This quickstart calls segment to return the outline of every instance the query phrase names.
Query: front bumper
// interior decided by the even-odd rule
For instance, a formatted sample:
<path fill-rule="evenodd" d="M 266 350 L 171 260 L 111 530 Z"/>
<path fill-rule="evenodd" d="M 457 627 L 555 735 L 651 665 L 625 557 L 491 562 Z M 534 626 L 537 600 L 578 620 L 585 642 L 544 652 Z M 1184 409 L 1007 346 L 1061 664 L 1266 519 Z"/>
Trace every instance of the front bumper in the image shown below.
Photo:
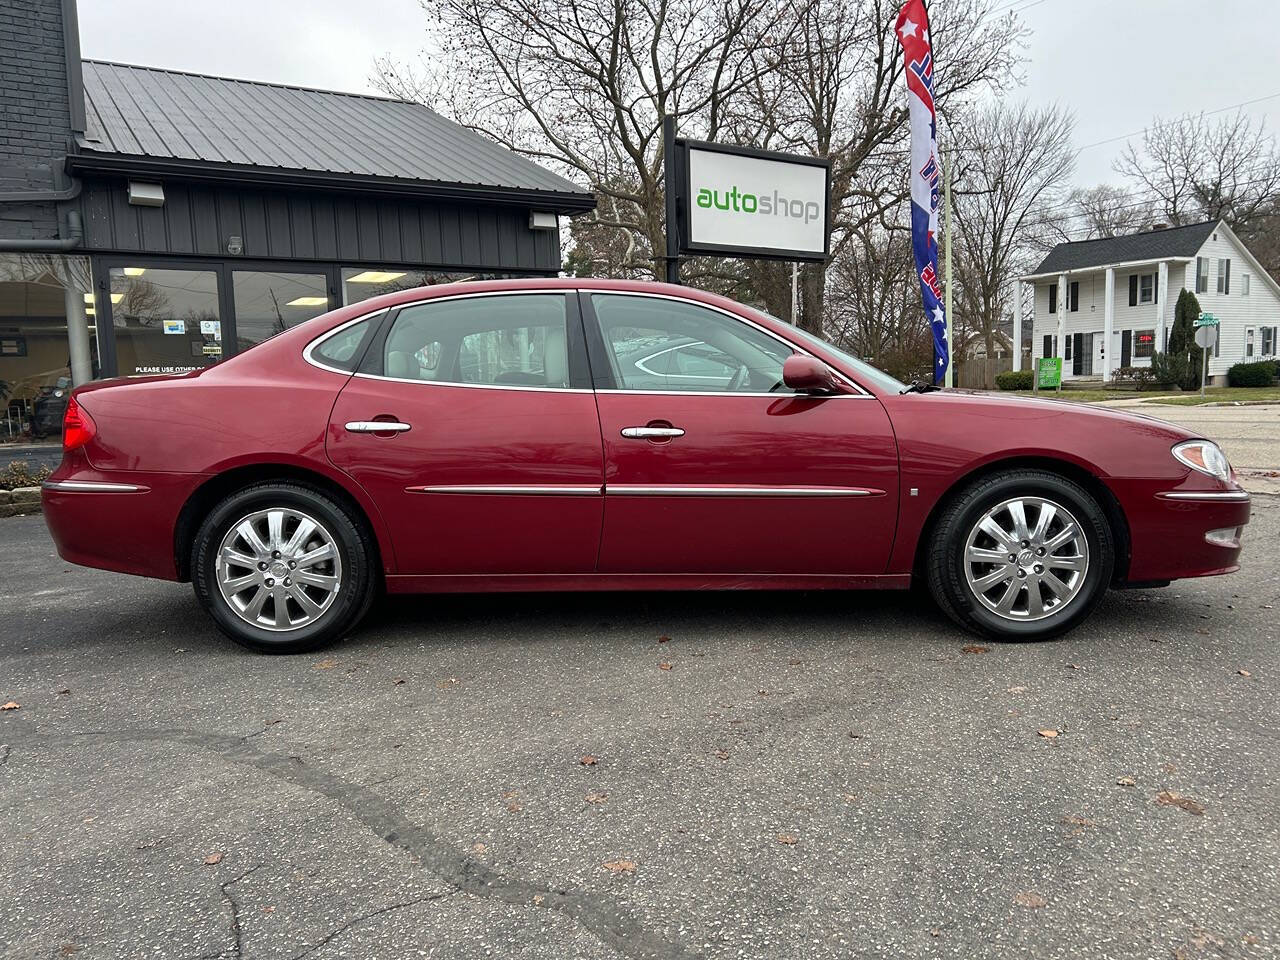
<path fill-rule="evenodd" d="M 1135 481 L 1120 495 L 1130 526 L 1130 560 L 1126 580 L 1136 582 L 1170 580 L 1232 573 L 1238 569 L 1242 548 L 1239 536 L 1249 519 L 1251 507 L 1249 493 L 1235 485 L 1199 486 L 1199 478 L 1192 478 L 1180 485 L 1170 486 L 1167 482 Z"/>

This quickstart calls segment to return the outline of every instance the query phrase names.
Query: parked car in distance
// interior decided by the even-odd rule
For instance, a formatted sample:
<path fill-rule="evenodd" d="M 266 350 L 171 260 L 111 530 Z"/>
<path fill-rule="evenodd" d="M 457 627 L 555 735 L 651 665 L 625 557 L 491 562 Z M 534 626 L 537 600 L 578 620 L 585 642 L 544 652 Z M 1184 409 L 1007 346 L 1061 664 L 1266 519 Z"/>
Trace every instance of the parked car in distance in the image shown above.
<path fill-rule="evenodd" d="M 334 641 L 354 628 L 379 593 L 587 590 L 903 588 L 922 580 L 945 613 L 970 630 L 995 638 L 1046 639 L 1080 624 L 1111 587 L 1146 586 L 1236 571 L 1250 500 L 1215 444 L 1166 422 L 1081 405 L 906 386 L 828 343 L 734 301 L 687 288 L 640 282 L 547 279 L 465 283 L 397 292 L 317 317 L 221 363 L 186 375 L 97 382 L 75 390 L 65 414 L 63 460 L 43 489 L 45 516 L 62 558 L 75 563 L 192 584 L 219 628 L 244 645 L 266 652 L 302 651 Z"/>

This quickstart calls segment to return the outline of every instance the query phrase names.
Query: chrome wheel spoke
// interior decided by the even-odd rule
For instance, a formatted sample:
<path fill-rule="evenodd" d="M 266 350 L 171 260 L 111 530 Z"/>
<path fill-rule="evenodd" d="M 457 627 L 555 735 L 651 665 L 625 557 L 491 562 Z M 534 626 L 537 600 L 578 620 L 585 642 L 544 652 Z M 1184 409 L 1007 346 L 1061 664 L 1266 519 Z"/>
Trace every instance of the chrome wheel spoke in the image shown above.
<path fill-rule="evenodd" d="M 977 603 L 1002 619 L 1016 622 L 1039 621 L 1058 615 L 1084 589 L 1090 564 L 1089 546 L 1083 527 L 1066 507 L 1039 496 L 1020 496 L 993 505 L 976 520 L 963 547 L 963 567 L 967 585 Z M 1055 551 L 1062 551 L 1063 556 L 1054 556 Z"/>
<path fill-rule="evenodd" d="M 237 617 L 258 629 L 281 633 L 298 630 L 326 615 L 341 591 L 344 569 L 336 540 L 320 521 L 291 507 L 272 506 L 245 516 L 229 528 L 219 547 L 215 580 L 222 599 Z"/>

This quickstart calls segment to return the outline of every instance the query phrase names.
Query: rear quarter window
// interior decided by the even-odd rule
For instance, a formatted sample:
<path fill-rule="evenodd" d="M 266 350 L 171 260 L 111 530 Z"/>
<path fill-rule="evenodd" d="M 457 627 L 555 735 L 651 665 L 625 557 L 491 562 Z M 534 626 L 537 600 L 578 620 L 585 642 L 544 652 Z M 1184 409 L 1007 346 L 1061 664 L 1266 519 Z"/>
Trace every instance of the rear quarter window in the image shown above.
<path fill-rule="evenodd" d="M 362 353 L 361 348 L 370 330 L 372 318 L 359 322 L 330 335 L 319 343 L 312 351 L 313 358 L 324 365 L 349 372 L 354 371 Z"/>

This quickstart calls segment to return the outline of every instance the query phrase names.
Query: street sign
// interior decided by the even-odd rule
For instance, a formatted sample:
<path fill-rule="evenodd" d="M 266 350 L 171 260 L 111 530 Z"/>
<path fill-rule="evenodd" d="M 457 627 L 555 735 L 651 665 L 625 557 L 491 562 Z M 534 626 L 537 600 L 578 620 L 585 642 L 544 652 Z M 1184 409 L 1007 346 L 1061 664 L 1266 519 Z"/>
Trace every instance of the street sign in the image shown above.
<path fill-rule="evenodd" d="M 1220 321 L 1216 316 L 1207 313 L 1201 312 L 1194 323 L 1194 327 L 1198 328 L 1207 327 L 1215 327 L 1219 325 Z"/>
<path fill-rule="evenodd" d="M 1061 380 L 1063 361 L 1059 356 L 1051 358 L 1040 358 L 1038 363 L 1036 384 L 1038 388 L 1055 389 L 1061 387 Z"/>
<path fill-rule="evenodd" d="M 1215 325 L 1201 325 L 1197 324 L 1195 334 L 1195 342 L 1197 346 L 1204 350 L 1211 350 L 1217 340 L 1218 328 L 1215 321 Z"/>

